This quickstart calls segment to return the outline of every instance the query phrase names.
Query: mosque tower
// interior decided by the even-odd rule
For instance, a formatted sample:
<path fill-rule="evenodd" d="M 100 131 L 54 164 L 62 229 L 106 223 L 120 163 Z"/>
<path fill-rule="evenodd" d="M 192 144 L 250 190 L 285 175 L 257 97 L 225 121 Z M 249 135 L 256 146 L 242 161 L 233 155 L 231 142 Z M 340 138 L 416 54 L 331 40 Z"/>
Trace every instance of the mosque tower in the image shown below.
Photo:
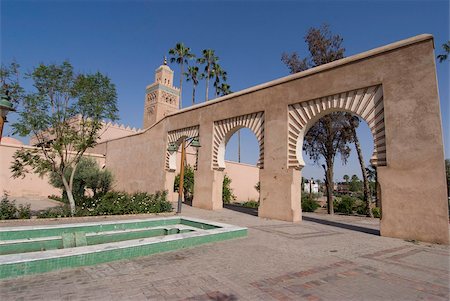
<path fill-rule="evenodd" d="M 174 73 L 167 64 L 166 58 L 164 58 L 164 64 L 155 70 L 155 82 L 146 87 L 146 92 L 144 108 L 143 129 L 146 129 L 154 124 L 170 113 L 177 111 L 179 108 L 179 101 L 180 89 L 173 86 L 173 79 Z"/>

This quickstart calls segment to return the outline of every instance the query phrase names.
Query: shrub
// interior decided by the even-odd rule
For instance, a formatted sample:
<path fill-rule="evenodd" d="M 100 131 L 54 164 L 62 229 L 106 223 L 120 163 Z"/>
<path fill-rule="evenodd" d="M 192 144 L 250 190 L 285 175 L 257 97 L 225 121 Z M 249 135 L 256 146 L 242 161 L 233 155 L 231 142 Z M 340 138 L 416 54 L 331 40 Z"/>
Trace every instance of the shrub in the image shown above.
<path fill-rule="evenodd" d="M 11 219 L 16 219 L 17 207 L 16 209 L 15 203 L 14 201 L 10 201 L 7 194 L 4 194 L 1 201 L 0 202 L 0 219 L 4 220 Z"/>
<path fill-rule="evenodd" d="M 335 208 L 335 211 L 338 212 L 347 214 L 351 214 L 353 213 L 353 209 L 355 205 L 355 198 L 353 198 L 349 196 L 343 196 L 341 200 L 337 205 Z"/>
<path fill-rule="evenodd" d="M 20 204 L 18 207 L 17 211 L 17 215 L 18 219 L 30 219 L 31 217 L 31 208 L 30 210 L 31 205 L 29 204 L 24 205 Z"/>
<path fill-rule="evenodd" d="M 376 218 L 380 218 L 381 216 L 381 208 L 377 207 L 373 207 L 372 210 L 373 216 Z"/>
<path fill-rule="evenodd" d="M 70 217 L 71 215 L 70 208 L 68 205 L 64 205 L 64 206 L 55 207 L 44 210 L 38 212 L 37 217 L 38 218 L 51 218 Z"/>
<path fill-rule="evenodd" d="M 252 200 L 245 202 L 240 205 L 247 208 L 258 208 L 259 206 L 259 202 Z"/>
<path fill-rule="evenodd" d="M 30 219 L 31 215 L 30 204 L 22 205 L 21 203 L 17 208 L 15 201 L 10 201 L 7 194 L 5 192 L 0 202 L 0 220 L 19 219 Z"/>
<path fill-rule="evenodd" d="M 186 165 L 185 168 L 184 174 L 183 191 L 184 196 L 186 201 L 192 201 L 193 197 L 194 189 L 194 169 L 190 165 Z M 179 173 L 175 178 L 174 185 L 174 191 L 177 192 L 179 191 L 180 175 Z"/>
<path fill-rule="evenodd" d="M 172 211 L 172 205 L 167 199 L 167 192 L 158 192 L 155 194 L 150 194 L 143 192 L 135 193 L 131 195 L 123 192 L 109 192 L 97 199 L 91 198 L 84 198 L 83 202 L 81 203 L 77 212 L 77 215 L 89 215 L 93 216 L 100 215 L 111 215 L 130 214 L 153 213 L 169 212 Z"/>
<path fill-rule="evenodd" d="M 223 203 L 225 204 L 229 204 L 233 201 L 236 200 L 236 196 L 234 195 L 232 190 L 230 186 L 232 181 L 231 178 L 229 178 L 225 173 L 223 181 L 223 189 L 222 193 Z"/>
<path fill-rule="evenodd" d="M 73 190 L 72 190 L 75 200 L 82 199 L 85 195 L 86 190 L 90 189 L 94 197 L 101 196 L 110 190 L 113 182 L 113 176 L 111 172 L 107 170 L 102 170 L 94 159 L 85 157 L 82 157 L 75 172 L 73 183 Z M 51 172 L 49 183 L 55 187 L 63 190 L 62 198 L 65 203 L 68 203 L 67 196 L 60 176 L 56 172 Z M 69 167 L 66 172 L 66 178 L 69 178 L 72 171 Z"/>
<path fill-rule="evenodd" d="M 308 194 L 304 193 L 306 194 L 302 194 L 301 205 L 303 213 L 304 212 L 314 212 L 317 208 L 321 207 L 320 206 L 313 197 L 312 197 Z"/>

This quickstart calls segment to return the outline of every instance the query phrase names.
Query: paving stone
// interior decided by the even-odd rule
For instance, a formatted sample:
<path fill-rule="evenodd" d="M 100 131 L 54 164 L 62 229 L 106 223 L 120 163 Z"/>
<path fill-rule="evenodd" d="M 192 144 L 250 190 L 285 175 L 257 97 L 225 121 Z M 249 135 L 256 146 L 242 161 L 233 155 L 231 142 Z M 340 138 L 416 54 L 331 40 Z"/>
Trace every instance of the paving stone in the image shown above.
<path fill-rule="evenodd" d="M 139 258 L 24 277 L 0 281 L 0 300 L 199 300 L 388 300 L 449 300 L 449 250 L 447 246 L 416 244 L 397 239 L 388 238 L 336 226 L 332 226 L 310 221 L 291 223 L 263 219 L 225 209 L 214 212 L 183 206 L 183 215 L 249 227 L 248 237 Z M 331 217 L 322 215 L 303 213 L 312 220 L 324 220 L 376 230 L 378 226 L 376 219 L 339 216 Z M 57 224 L 63 221 L 50 221 Z M 84 218 L 78 222 L 87 222 Z"/>

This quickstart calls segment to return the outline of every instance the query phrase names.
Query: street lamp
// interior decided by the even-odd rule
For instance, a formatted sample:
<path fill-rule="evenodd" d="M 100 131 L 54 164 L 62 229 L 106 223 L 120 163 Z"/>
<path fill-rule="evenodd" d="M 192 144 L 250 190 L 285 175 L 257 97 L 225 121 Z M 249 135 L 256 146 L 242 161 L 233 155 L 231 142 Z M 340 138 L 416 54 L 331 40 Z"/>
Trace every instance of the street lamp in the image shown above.
<path fill-rule="evenodd" d="M 181 154 L 180 171 L 179 192 L 178 197 L 177 212 L 175 213 L 181 213 L 182 200 L 183 196 L 184 176 L 184 165 L 186 154 L 185 149 L 190 146 L 197 148 L 201 147 L 198 137 L 184 138 L 184 136 L 181 145 Z M 173 142 L 169 144 L 168 149 L 169 152 L 176 152 L 178 149 L 178 145 L 174 142 Z"/>
<path fill-rule="evenodd" d="M 1 143 L 3 129 L 4 123 L 8 121 L 7 120 L 6 117 L 10 110 L 11 111 L 15 111 L 12 103 L 10 100 L 10 96 L 7 94 L 9 94 L 7 89 L 5 93 L 6 94 L 1 94 L 0 97 L 0 141 Z"/>

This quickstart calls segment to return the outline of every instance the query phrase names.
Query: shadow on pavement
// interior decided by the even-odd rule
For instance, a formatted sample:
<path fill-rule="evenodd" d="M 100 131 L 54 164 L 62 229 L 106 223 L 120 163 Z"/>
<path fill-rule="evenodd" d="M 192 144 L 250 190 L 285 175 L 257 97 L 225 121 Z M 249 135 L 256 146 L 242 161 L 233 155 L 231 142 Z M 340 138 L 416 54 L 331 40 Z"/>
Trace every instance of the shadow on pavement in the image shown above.
<path fill-rule="evenodd" d="M 322 219 L 306 216 L 302 216 L 303 220 L 320 224 L 325 225 L 336 227 L 359 232 L 375 235 L 379 236 L 380 235 L 380 231 L 376 229 L 369 228 L 338 222 Z"/>
<path fill-rule="evenodd" d="M 223 207 L 230 210 L 236 211 L 242 213 L 248 214 L 254 216 L 258 216 L 258 209 L 256 208 L 251 208 L 243 207 L 238 205 L 228 204 L 223 204 Z"/>

